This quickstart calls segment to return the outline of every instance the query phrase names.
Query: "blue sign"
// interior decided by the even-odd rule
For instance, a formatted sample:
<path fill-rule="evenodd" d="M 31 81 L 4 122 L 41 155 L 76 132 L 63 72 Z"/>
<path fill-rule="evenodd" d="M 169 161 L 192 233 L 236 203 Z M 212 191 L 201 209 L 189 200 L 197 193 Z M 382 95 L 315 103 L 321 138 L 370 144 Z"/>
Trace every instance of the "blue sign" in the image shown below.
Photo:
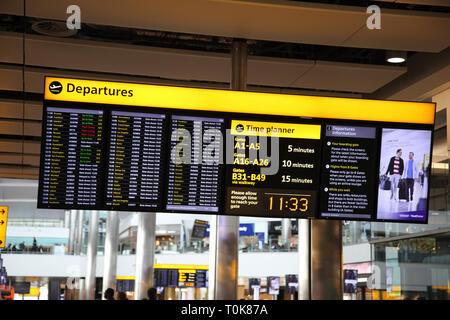
<path fill-rule="evenodd" d="M 255 235 L 254 228 L 254 224 L 252 223 L 250 224 L 240 224 L 239 231 L 239 235 L 242 236 L 253 236 Z"/>
<path fill-rule="evenodd" d="M 262 241 L 264 244 L 265 236 L 264 232 L 257 232 L 256 234 L 258 238 L 258 241 Z"/>

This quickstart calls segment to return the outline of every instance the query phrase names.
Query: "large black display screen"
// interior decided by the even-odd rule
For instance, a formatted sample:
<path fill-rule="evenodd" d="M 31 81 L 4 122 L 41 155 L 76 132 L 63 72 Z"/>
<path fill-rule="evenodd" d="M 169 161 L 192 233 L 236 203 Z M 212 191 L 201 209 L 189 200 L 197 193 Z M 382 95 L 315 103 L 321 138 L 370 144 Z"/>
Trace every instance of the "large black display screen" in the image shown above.
<path fill-rule="evenodd" d="M 161 183 L 163 134 L 165 115 L 159 114 L 112 111 L 110 117 L 110 130 L 106 198 L 105 202 L 107 206 L 117 210 L 133 208 L 141 210 L 145 208 L 152 209 L 159 209 Z"/>
<path fill-rule="evenodd" d="M 38 208 L 98 208 L 101 204 L 100 200 L 102 191 L 99 187 L 101 179 L 100 174 L 102 165 L 101 161 L 103 152 L 102 144 L 104 132 L 104 118 L 102 110 L 47 107 L 43 120 L 43 138 L 41 152 L 40 183 L 38 202 Z"/>
<path fill-rule="evenodd" d="M 320 144 L 320 125 L 291 123 L 280 123 L 237 120 L 231 120 L 231 134 L 233 145 L 233 158 L 227 169 L 227 199 L 225 211 L 227 214 L 281 217 L 305 218 L 314 216 L 317 199 L 317 187 L 319 183 Z"/>
<path fill-rule="evenodd" d="M 337 125 L 327 124 L 325 127 L 325 135 L 322 146 L 323 154 L 322 168 L 321 169 L 322 174 L 320 215 L 323 217 L 335 217 L 353 219 L 370 219 L 374 209 L 374 192 L 376 187 L 374 167 L 377 157 L 377 152 L 376 128 L 345 125 Z"/>
<path fill-rule="evenodd" d="M 220 149 L 220 141 L 224 125 L 224 119 L 218 118 L 210 118 L 173 115 L 171 122 L 171 150 L 168 173 L 167 194 L 167 200 L 166 209 L 177 211 L 194 211 L 219 212 L 219 184 L 221 180 Z M 217 148 L 207 148 L 213 146 L 217 145 Z"/>
<path fill-rule="evenodd" d="M 99 88 L 102 82 L 66 79 L 48 80 L 44 101 L 38 200 L 38 208 L 199 213 L 241 216 L 389 221 L 427 223 L 429 185 L 434 109 L 432 105 L 381 101 L 278 95 L 269 95 L 235 92 L 225 94 L 221 91 L 116 83 L 104 83 L 109 86 L 126 91 L 129 95 L 116 97 L 91 96 L 91 92 L 66 90 L 72 82 Z M 389 115 L 389 108 L 394 106 L 404 111 L 405 123 Z M 292 116 L 301 112 L 314 113 L 315 117 Z M 365 105 L 380 109 L 374 113 L 359 107 Z M 58 92 L 50 90 L 56 81 L 62 86 Z M 248 109 L 235 107 L 242 99 Z M 205 111 L 197 109 L 204 105 Z"/>

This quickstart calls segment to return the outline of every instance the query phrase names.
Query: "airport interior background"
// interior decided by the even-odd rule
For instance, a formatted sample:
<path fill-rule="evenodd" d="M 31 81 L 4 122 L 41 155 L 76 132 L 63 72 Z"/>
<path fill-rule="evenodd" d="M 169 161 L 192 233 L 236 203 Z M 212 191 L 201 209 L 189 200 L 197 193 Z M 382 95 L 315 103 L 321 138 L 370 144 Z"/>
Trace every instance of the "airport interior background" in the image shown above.
<path fill-rule="evenodd" d="M 133 0 L 110 6 L 99 5 L 97 1 L 78 1 L 81 11 L 81 29 L 69 30 L 66 25 L 68 1 L 13 1 L 0 1 L 0 206 L 7 206 L 9 211 L 5 244 L 0 253 L 8 284 L 15 286 L 15 300 L 38 300 L 83 299 L 82 280 L 86 273 L 90 211 L 37 209 L 37 202 L 44 81 L 45 76 L 65 77 L 219 89 L 228 89 L 230 84 L 230 50 L 233 37 L 247 39 L 248 52 L 247 91 L 324 96 L 428 102 L 436 102 L 436 116 L 432 150 L 428 224 L 416 224 L 362 221 L 342 221 L 343 270 L 357 270 L 356 292 L 342 292 L 343 300 L 450 299 L 449 125 L 450 87 L 450 3 L 446 1 L 374 1 L 382 10 L 382 30 L 367 30 L 365 7 L 355 1 L 281 1 L 278 7 L 263 1 L 223 3 L 216 7 L 205 5 L 209 1 L 183 2 L 183 6 L 173 5 L 170 12 L 165 1 L 148 2 Z M 253 299 L 252 278 L 261 279 L 258 299 L 296 299 L 296 290 L 290 290 L 286 275 L 298 275 L 299 231 L 297 219 L 241 217 L 239 222 L 237 299 Z M 214 216 L 182 213 L 156 213 L 155 276 L 161 269 L 200 274 L 209 267 L 209 228 L 202 237 L 192 237 L 196 219 L 208 225 Z M 138 212 L 114 212 L 119 218 L 117 257 L 116 290 L 125 292 L 133 300 L 139 220 Z M 108 212 L 100 210 L 98 217 L 96 259 L 96 300 L 103 296 L 102 280 Z M 181 286 L 177 284 L 157 287 L 165 300 L 209 299 L 206 283 L 202 286 Z M 281 291 L 276 295 L 268 293 L 268 277 L 279 277 Z M 403 53 L 406 60 L 398 64 L 389 63 L 385 57 L 393 50 Z M 381 283 L 373 284 L 374 277 Z"/>

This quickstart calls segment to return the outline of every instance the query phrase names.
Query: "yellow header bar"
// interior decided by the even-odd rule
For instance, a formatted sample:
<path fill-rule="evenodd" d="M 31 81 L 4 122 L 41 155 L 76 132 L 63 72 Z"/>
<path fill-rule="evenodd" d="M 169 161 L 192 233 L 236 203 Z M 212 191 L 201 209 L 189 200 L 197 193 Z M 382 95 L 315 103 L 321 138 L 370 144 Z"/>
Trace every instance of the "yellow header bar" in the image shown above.
<path fill-rule="evenodd" d="M 190 110 L 245 113 L 272 115 L 339 119 L 373 121 L 398 122 L 424 124 L 434 124 L 435 110 L 435 103 L 404 102 L 326 97 L 293 95 L 223 90 L 176 87 L 142 84 L 100 81 L 63 78 L 46 77 L 44 96 L 46 100 L 51 100 L 135 106 L 186 109 Z"/>
<path fill-rule="evenodd" d="M 234 135 L 257 136 L 276 136 L 282 138 L 318 139 L 320 139 L 321 131 L 321 126 L 319 125 L 300 124 L 292 123 L 285 123 L 265 122 L 251 121 L 231 120 L 231 134 Z"/>

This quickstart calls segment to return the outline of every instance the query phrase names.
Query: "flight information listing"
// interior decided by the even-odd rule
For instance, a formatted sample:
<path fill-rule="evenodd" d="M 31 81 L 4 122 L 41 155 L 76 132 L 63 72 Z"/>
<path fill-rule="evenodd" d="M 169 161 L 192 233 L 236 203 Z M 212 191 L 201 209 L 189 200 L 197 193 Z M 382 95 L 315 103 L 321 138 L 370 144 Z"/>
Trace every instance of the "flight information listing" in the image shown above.
<path fill-rule="evenodd" d="M 321 143 L 320 142 L 321 125 L 309 124 L 261 122 L 239 120 L 231 120 L 231 136 L 233 143 L 233 158 L 227 169 L 226 214 L 262 216 L 307 218 L 314 215 L 317 190 Z"/>
<path fill-rule="evenodd" d="M 335 218 L 370 219 L 374 208 L 374 171 L 376 155 L 376 128 L 372 127 L 342 126 L 344 125 L 326 125 L 326 131 L 324 140 L 323 153 L 321 193 L 321 204 L 320 213 L 321 217 Z"/>
<path fill-rule="evenodd" d="M 159 209 L 161 200 L 161 180 L 162 158 L 163 134 L 165 115 L 133 112 L 112 111 L 110 121 L 110 136 L 108 169 L 106 195 L 106 203 L 108 207 L 120 209 L 147 208 Z"/>
<path fill-rule="evenodd" d="M 218 118 L 194 117 L 173 115 L 171 121 L 171 133 L 170 156 L 168 170 L 167 193 L 167 201 L 166 210 L 194 211 L 219 212 L 220 200 L 219 190 L 223 168 L 220 163 L 223 156 L 221 151 L 222 141 L 222 134 L 224 127 L 224 119 Z"/>
<path fill-rule="evenodd" d="M 94 208 L 100 201 L 100 192 L 99 188 L 102 154 L 103 116 L 103 111 L 97 110 L 47 107 L 44 118 L 44 129 L 41 149 L 43 162 L 41 166 L 38 207 L 43 208 L 51 207 L 64 208 L 80 207 L 87 208 Z"/>

